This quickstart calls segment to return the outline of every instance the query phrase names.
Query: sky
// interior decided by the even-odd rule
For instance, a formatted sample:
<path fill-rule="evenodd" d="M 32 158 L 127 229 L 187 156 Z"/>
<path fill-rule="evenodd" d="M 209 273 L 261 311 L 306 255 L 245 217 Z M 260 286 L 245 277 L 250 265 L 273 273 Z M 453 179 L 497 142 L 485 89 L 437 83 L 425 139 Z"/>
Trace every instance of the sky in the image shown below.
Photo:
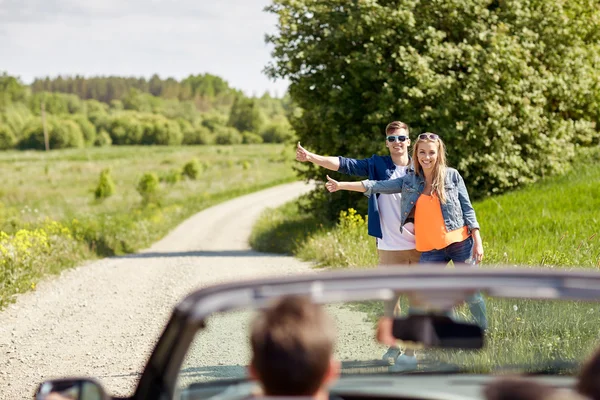
<path fill-rule="evenodd" d="M 264 42 L 265 33 L 276 33 L 276 16 L 262 11 L 271 0 L 0 0 L 0 71 L 19 78 L 28 85 L 37 77 L 64 75 L 103 76 L 112 75 L 150 78 L 155 73 L 164 79 L 170 77 L 180 80 L 192 74 L 210 73 L 222 77 L 234 88 L 243 90 L 248 96 L 261 95 L 266 91 L 281 98 L 289 83 L 284 80 L 272 81 L 262 71 L 271 59 L 272 46 Z"/>

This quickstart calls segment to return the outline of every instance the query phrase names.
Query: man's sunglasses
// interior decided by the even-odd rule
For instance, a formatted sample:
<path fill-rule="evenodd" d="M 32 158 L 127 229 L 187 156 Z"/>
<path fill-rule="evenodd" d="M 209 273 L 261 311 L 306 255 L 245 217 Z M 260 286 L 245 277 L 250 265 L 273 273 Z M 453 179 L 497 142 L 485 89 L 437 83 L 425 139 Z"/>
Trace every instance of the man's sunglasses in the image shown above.
<path fill-rule="evenodd" d="M 408 138 L 407 136 L 401 135 L 390 135 L 386 138 L 388 142 L 393 143 L 397 141 L 401 142 L 405 142 Z"/>
<path fill-rule="evenodd" d="M 419 140 L 438 140 L 439 138 L 440 137 L 436 134 L 430 133 L 422 133 L 424 134 L 420 134 L 418 137 Z"/>

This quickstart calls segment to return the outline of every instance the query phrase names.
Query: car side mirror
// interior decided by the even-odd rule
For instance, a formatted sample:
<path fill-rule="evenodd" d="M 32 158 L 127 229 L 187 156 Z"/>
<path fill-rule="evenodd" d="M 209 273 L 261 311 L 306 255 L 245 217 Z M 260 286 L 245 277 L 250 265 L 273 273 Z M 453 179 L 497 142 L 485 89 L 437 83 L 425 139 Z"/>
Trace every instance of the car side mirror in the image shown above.
<path fill-rule="evenodd" d="M 101 385 L 95 380 L 85 378 L 79 379 L 60 379 L 44 381 L 39 386 L 35 394 L 35 400 L 108 400 L 109 398 Z"/>
<path fill-rule="evenodd" d="M 476 324 L 455 321 L 449 317 L 444 315 L 437 315 L 428 314 L 424 315 L 410 315 L 404 318 L 395 318 L 392 327 L 392 335 L 399 340 L 419 343 L 426 347 L 449 348 L 476 349 L 482 349 L 484 342 L 484 337 L 483 330 Z"/>

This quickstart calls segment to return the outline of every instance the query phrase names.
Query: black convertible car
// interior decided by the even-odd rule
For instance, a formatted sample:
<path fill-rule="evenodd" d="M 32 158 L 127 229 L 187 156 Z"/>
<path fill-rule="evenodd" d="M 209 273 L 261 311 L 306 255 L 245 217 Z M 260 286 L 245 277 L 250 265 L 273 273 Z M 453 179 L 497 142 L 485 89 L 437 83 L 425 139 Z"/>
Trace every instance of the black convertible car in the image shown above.
<path fill-rule="evenodd" d="M 336 322 L 338 331 L 335 356 L 342 362 L 342 376 L 331 389 L 331 395 L 346 400 L 373 399 L 428 399 L 432 400 L 481 399 L 483 387 L 498 375 L 519 374 L 560 387 L 572 387 L 580 364 L 598 347 L 600 331 L 600 273 L 594 271 L 516 268 L 487 268 L 468 270 L 421 266 L 417 268 L 382 268 L 348 271 L 312 273 L 307 275 L 239 282 L 209 287 L 190 294 L 177 305 L 144 369 L 131 400 L 240 400 L 256 394 L 259 386 L 248 377 L 247 366 L 250 357 L 249 324 L 256 311 L 275 299 L 287 294 L 304 295 L 325 306 Z M 402 310 L 394 322 L 394 336 L 399 339 L 400 347 L 415 350 L 417 363 L 411 368 L 399 368 L 382 358 L 388 348 L 375 340 L 375 325 L 383 310 L 383 302 L 398 299 Z M 43 382 L 35 395 L 38 400 L 68 399 L 91 400 L 110 399 L 98 381 L 87 378 L 68 378 Z M 464 300 L 477 291 L 484 293 L 489 324 L 485 330 L 474 323 Z M 407 315 L 408 301 L 419 298 L 419 313 Z"/>

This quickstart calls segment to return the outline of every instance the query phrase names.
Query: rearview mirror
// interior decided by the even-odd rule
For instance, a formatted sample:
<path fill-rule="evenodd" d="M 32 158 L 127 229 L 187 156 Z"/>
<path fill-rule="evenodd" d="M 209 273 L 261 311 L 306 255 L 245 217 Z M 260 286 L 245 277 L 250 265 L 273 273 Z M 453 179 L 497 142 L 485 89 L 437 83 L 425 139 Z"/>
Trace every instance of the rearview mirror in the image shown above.
<path fill-rule="evenodd" d="M 399 340 L 419 343 L 427 347 L 450 348 L 475 349 L 479 349 L 483 347 L 484 336 L 483 331 L 478 325 L 464 322 L 457 322 L 445 315 L 429 315 L 410 315 L 404 318 L 395 318 L 393 322 L 392 331 L 393 336 Z"/>
<path fill-rule="evenodd" d="M 38 388 L 35 395 L 35 400 L 106 400 L 109 398 L 106 394 L 102 386 L 97 382 L 91 379 L 59 379 L 42 382 Z"/>

